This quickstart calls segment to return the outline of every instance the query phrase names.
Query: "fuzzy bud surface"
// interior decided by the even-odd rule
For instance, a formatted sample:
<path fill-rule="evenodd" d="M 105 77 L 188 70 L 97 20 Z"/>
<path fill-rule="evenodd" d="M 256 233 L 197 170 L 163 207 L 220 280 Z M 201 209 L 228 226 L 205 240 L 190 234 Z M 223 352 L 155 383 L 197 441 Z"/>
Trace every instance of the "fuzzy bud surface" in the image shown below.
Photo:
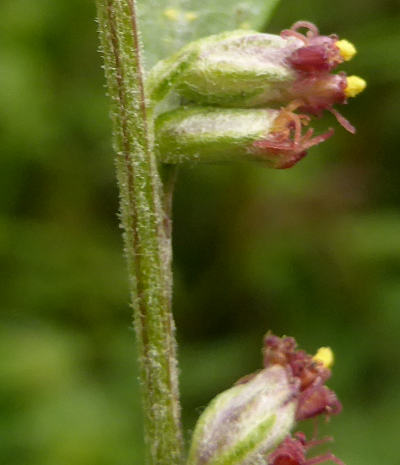
<path fill-rule="evenodd" d="M 206 409 L 201 416 L 194 432 L 192 445 L 189 456 L 188 465 L 249 465 L 262 464 L 264 459 L 286 436 L 294 426 L 296 406 L 295 390 L 289 381 L 285 368 L 275 366 L 260 371 L 250 381 L 237 385 L 218 395 Z"/>

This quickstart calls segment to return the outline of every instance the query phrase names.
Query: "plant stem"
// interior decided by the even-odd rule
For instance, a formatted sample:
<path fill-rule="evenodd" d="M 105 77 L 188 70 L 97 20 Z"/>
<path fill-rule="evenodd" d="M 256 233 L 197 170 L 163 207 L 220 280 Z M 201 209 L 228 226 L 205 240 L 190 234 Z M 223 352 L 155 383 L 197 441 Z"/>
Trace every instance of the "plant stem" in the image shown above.
<path fill-rule="evenodd" d="M 165 227 L 165 216 L 162 204 L 162 188 L 153 147 L 153 125 L 146 103 L 141 62 L 141 46 L 138 32 L 135 0 L 97 0 L 99 29 L 109 96 L 111 100 L 117 175 L 120 192 L 120 213 L 134 314 L 134 320 L 138 344 L 144 412 L 147 458 L 149 465 L 178 465 L 182 458 L 182 441 L 177 373 L 176 350 L 171 304 L 172 277 L 171 272 L 171 242 Z"/>

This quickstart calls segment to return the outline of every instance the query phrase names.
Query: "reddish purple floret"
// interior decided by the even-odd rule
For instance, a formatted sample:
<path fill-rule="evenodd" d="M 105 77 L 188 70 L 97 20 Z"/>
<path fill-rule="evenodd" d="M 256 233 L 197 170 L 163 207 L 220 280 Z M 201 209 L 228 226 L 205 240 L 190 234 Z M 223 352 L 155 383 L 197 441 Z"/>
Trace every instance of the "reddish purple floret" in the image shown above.
<path fill-rule="evenodd" d="M 285 367 L 294 384 L 298 389 L 298 405 L 296 415 L 297 420 L 303 420 L 315 417 L 322 414 L 329 416 L 337 414 L 341 411 L 341 405 L 334 392 L 325 386 L 325 382 L 331 377 L 331 371 L 304 351 L 297 349 L 297 345 L 294 339 L 289 337 L 280 338 L 271 334 L 267 334 L 264 343 L 264 366 L 266 367 L 277 364 Z"/>
<path fill-rule="evenodd" d="M 330 370 L 321 362 L 316 360 L 304 351 L 298 349 L 295 339 L 290 337 L 279 337 L 269 333 L 265 337 L 263 351 L 263 365 L 266 370 L 275 365 L 279 365 L 285 368 L 290 382 L 293 387 L 293 395 L 297 398 L 298 404 L 295 420 L 299 421 L 311 418 L 315 418 L 322 414 L 328 417 L 341 412 L 341 405 L 334 392 L 326 387 L 325 383 L 331 376 Z M 265 465 L 315 465 L 329 460 L 339 465 L 345 464 L 330 452 L 307 459 L 307 453 L 310 448 L 331 441 L 333 438 L 329 438 L 307 440 L 305 434 L 300 431 L 293 435 L 288 435 L 277 447 L 273 452 L 265 456 Z M 240 379 L 237 384 L 242 384 L 250 381 L 257 374 L 253 374 Z"/>
<path fill-rule="evenodd" d="M 254 142 L 250 150 L 251 153 L 268 160 L 269 164 L 278 169 L 284 169 L 292 167 L 306 155 L 309 148 L 326 140 L 333 135 L 333 129 L 330 129 L 326 132 L 318 136 L 314 136 L 314 130 L 310 127 L 303 135 L 302 130 L 310 122 L 310 117 L 303 114 L 297 114 L 292 111 L 299 104 L 295 102 L 285 108 L 281 109 L 279 115 L 276 119 L 273 128 L 266 137 Z"/>
<path fill-rule="evenodd" d="M 351 133 L 355 134 L 355 129 L 338 111 L 333 108 L 333 105 L 346 103 L 347 101 L 345 94 L 345 90 L 347 85 L 347 75 L 342 72 L 337 74 L 324 73 L 319 75 L 306 75 L 296 81 L 291 89 L 291 93 L 293 97 L 298 104 L 299 110 L 317 116 L 321 116 L 324 110 L 331 112 L 342 126 Z"/>
<path fill-rule="evenodd" d="M 295 37 L 296 47 L 289 47 L 284 59 L 291 67 L 294 72 L 295 78 L 290 88 L 282 92 L 280 96 L 290 103 L 286 107 L 281 108 L 273 126 L 265 136 L 252 143 L 248 150 L 251 155 L 263 160 L 272 167 L 278 169 L 290 168 L 306 156 L 308 149 L 323 142 L 333 135 L 333 128 L 320 135 L 315 136 L 312 128 L 302 131 L 310 122 L 310 115 L 320 117 L 325 110 L 329 111 L 346 130 L 354 134 L 356 130 L 333 106 L 347 103 L 346 90 L 348 86 L 348 79 L 344 71 L 333 75 L 332 70 L 344 61 L 340 49 L 337 45 L 338 39 L 337 35 L 322 36 L 314 24 L 304 21 L 299 21 L 293 25 L 291 29 L 282 31 L 281 36 L 285 38 Z M 298 31 L 303 28 L 308 29 L 304 35 Z"/>
<path fill-rule="evenodd" d="M 339 38 L 335 35 L 325 36 L 320 35 L 317 27 L 312 23 L 305 21 L 299 21 L 293 25 L 291 29 L 282 31 L 281 36 L 284 38 L 292 36 L 296 37 L 304 42 L 304 46 L 296 49 L 288 58 L 288 61 L 294 69 L 301 72 L 312 73 L 329 72 L 344 61 L 336 44 Z M 308 30 L 305 36 L 297 31 L 303 28 Z"/>
<path fill-rule="evenodd" d="M 321 116 L 324 110 L 330 111 L 344 128 L 354 134 L 355 129 L 338 111 L 333 109 L 333 105 L 347 103 L 345 91 L 347 84 L 347 77 L 345 73 L 331 74 L 331 71 L 344 61 L 339 49 L 336 44 L 338 40 L 337 35 L 324 36 L 320 35 L 318 29 L 314 24 L 304 21 L 299 21 L 293 25 L 291 29 L 282 31 L 281 36 L 284 38 L 292 36 L 303 41 L 304 46 L 294 50 L 286 59 L 289 64 L 297 73 L 297 78 L 289 92 L 294 101 L 298 103 L 297 108 L 302 112 L 317 116 Z M 307 29 L 307 34 L 301 34 L 298 30 L 303 28 Z"/>
<path fill-rule="evenodd" d="M 306 457 L 307 451 L 314 446 L 331 440 L 328 438 L 318 441 L 307 441 L 304 433 L 296 433 L 295 437 L 287 436 L 274 452 L 268 456 L 268 465 L 315 465 L 327 461 L 331 461 L 339 465 L 344 465 L 343 462 L 331 453 L 328 453 L 308 459 Z"/>
<path fill-rule="evenodd" d="M 329 55 L 327 49 L 322 45 L 312 45 L 310 46 L 302 47 L 293 52 L 288 60 L 293 67 L 298 71 L 311 72 L 323 72 L 328 71 L 332 68 L 329 62 Z"/>

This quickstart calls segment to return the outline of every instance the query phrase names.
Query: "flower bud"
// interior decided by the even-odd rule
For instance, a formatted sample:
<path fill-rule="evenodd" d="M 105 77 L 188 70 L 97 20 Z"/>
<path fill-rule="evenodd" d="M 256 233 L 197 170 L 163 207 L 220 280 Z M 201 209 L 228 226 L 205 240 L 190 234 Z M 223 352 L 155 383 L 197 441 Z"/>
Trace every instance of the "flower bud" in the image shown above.
<path fill-rule="evenodd" d="M 186 161 L 211 162 L 221 162 L 243 160 L 263 161 L 269 167 L 282 169 L 291 167 L 305 156 L 309 148 L 322 142 L 333 134 L 332 130 L 318 136 L 313 137 L 313 129 L 307 129 L 303 135 L 303 128 L 308 125 L 310 118 L 305 115 L 295 113 L 289 108 L 279 110 L 271 109 L 222 109 L 211 107 L 187 107 L 162 114 L 156 119 L 155 128 L 158 155 L 161 162 L 174 164 Z"/>
<path fill-rule="evenodd" d="M 261 107 L 285 104 L 297 100 L 303 103 L 304 110 L 316 114 L 336 103 L 345 103 L 347 95 L 344 91 L 347 85 L 345 73 L 336 76 L 329 73 L 342 62 L 351 58 L 355 53 L 355 47 L 346 40 L 339 41 L 336 35 L 322 36 L 313 24 L 302 21 L 278 35 L 268 34 L 241 30 L 215 35 L 190 43 L 174 56 L 157 64 L 149 75 L 149 93 L 153 100 L 158 101 L 163 98 L 172 90 L 189 102 L 204 105 L 215 105 L 223 107 Z M 304 36 L 297 31 L 301 28 L 309 29 Z"/>
<path fill-rule="evenodd" d="M 329 366 L 333 361 L 333 352 L 327 347 L 320 349 L 314 357 L 297 348 L 296 340 L 289 337 L 280 338 L 268 333 L 264 340 L 264 368 L 239 380 L 235 386 L 218 395 L 205 410 L 198 421 L 194 432 L 187 465 L 311 465 L 330 460 L 339 465 L 344 464 L 331 453 L 324 454 L 307 460 L 306 454 L 311 447 L 327 442 L 331 438 L 307 441 L 305 434 L 298 432 L 292 437 L 291 433 L 297 422 L 307 418 L 314 418 L 321 414 L 330 415 L 340 412 L 340 404 L 335 395 L 323 384 L 330 376 Z"/>
<path fill-rule="evenodd" d="M 194 433 L 188 461 L 188 465 L 250 465 L 264 463 L 264 460 L 290 432 L 295 423 L 296 402 L 295 397 L 296 389 L 290 382 L 285 369 L 280 366 L 274 366 L 260 371 L 248 381 L 237 385 L 218 395 L 205 410 L 198 421 Z"/>

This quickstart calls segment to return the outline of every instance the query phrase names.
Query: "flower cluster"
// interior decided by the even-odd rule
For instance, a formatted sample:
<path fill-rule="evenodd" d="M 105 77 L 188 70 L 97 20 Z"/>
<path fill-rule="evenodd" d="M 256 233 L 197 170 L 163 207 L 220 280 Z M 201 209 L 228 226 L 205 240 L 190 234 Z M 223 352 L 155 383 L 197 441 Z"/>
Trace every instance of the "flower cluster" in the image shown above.
<path fill-rule="evenodd" d="M 310 116 L 303 114 L 298 114 L 293 111 L 299 104 L 292 104 L 280 111 L 274 122 L 272 130 L 265 136 L 255 141 L 249 149 L 249 151 L 262 159 L 264 157 L 268 157 L 274 168 L 283 169 L 292 167 L 306 155 L 309 148 L 326 140 L 334 134 L 333 128 L 324 133 L 313 137 L 314 130 L 310 128 L 302 135 L 302 129 L 310 123 Z"/>
<path fill-rule="evenodd" d="M 333 359 L 332 352 L 327 348 L 320 349 L 314 357 L 297 348 L 295 340 L 289 337 L 280 338 L 271 334 L 267 334 L 264 341 L 263 356 L 263 369 L 241 379 L 231 388 L 217 396 L 202 414 L 195 429 L 188 461 L 189 465 L 311 465 L 330 460 L 342 465 L 342 462 L 330 453 L 307 459 L 307 452 L 313 446 L 327 442 L 330 438 L 306 440 L 304 433 L 291 434 L 297 422 L 322 415 L 331 416 L 341 412 L 341 405 L 334 392 L 324 385 L 331 375 L 329 367 Z"/>
<path fill-rule="evenodd" d="M 331 112 L 345 129 L 354 134 L 355 129 L 334 107 L 359 94 L 366 86 L 365 81 L 357 76 L 347 76 L 345 72 L 334 73 L 337 67 L 354 56 L 357 50 L 351 43 L 334 35 L 322 36 L 314 24 L 305 21 L 301 21 L 277 35 L 240 30 L 216 35 L 190 43 L 175 55 L 158 63 L 148 77 L 148 93 L 153 103 L 164 101 L 163 113 L 169 113 L 172 105 L 178 105 L 173 114 L 178 118 L 175 129 L 172 118 L 168 118 L 168 130 L 176 140 L 178 149 L 188 143 L 188 137 L 179 129 L 183 126 L 191 126 L 192 141 L 197 140 L 197 148 L 191 160 L 210 161 L 209 152 L 215 151 L 214 161 L 223 161 L 236 151 L 237 144 L 227 145 L 226 140 L 236 140 L 234 132 L 244 135 L 243 128 L 237 121 L 259 117 L 256 111 L 262 109 L 270 112 L 275 119 L 254 137 L 252 126 L 248 126 L 247 146 L 240 144 L 239 157 L 263 161 L 273 168 L 289 168 L 305 156 L 309 148 L 326 140 L 334 133 L 332 129 L 315 137 L 312 128 L 304 129 L 310 124 L 312 116 L 321 116 L 325 110 Z M 156 124 L 160 160 L 169 163 L 178 163 L 183 160 L 177 149 L 177 156 L 165 152 L 164 142 L 166 129 L 163 125 L 166 116 L 162 114 Z M 204 126 L 205 118 L 208 117 L 227 120 L 222 133 Z M 196 109 L 198 121 L 194 118 L 190 109 Z M 188 122 L 184 122 L 184 115 L 189 109 Z M 182 135 L 183 141 L 177 139 L 178 134 Z M 238 119 L 238 110 L 243 117 Z M 187 160 L 191 158 L 187 155 L 182 158 Z M 167 99 L 174 103 L 165 104 Z M 305 29 L 305 34 L 298 32 Z"/>
<path fill-rule="evenodd" d="M 344 61 L 348 61 L 352 59 L 356 52 L 355 46 L 346 40 L 339 40 L 336 35 L 326 36 L 321 36 L 316 26 L 309 22 L 299 21 L 293 25 L 290 30 L 285 30 L 281 33 L 281 37 L 295 37 L 304 42 L 303 46 L 297 49 L 286 59 L 297 72 L 296 80 L 288 90 L 289 95 L 294 101 L 298 101 L 299 110 L 314 115 L 320 116 L 324 110 L 331 111 L 337 118 L 340 124 L 350 132 L 354 133 L 355 129 L 338 112 L 333 109 L 333 105 L 346 103 L 348 97 L 354 97 L 364 90 L 366 84 L 364 80 L 357 76 L 347 76 L 345 72 L 334 74 L 329 73 Z M 308 30 L 307 35 L 302 35 L 298 31 L 301 27 Z"/>
<path fill-rule="evenodd" d="M 265 368 L 276 365 L 282 366 L 286 369 L 291 382 L 298 389 L 298 401 L 296 413 L 296 420 L 303 420 L 323 414 L 330 415 L 340 413 L 341 409 L 341 405 L 334 392 L 329 389 L 325 386 L 325 382 L 330 378 L 331 374 L 328 364 L 325 360 L 314 357 L 302 350 L 298 350 L 296 341 L 290 337 L 280 338 L 271 334 L 267 334 L 264 341 L 264 347 L 263 351 Z"/>

